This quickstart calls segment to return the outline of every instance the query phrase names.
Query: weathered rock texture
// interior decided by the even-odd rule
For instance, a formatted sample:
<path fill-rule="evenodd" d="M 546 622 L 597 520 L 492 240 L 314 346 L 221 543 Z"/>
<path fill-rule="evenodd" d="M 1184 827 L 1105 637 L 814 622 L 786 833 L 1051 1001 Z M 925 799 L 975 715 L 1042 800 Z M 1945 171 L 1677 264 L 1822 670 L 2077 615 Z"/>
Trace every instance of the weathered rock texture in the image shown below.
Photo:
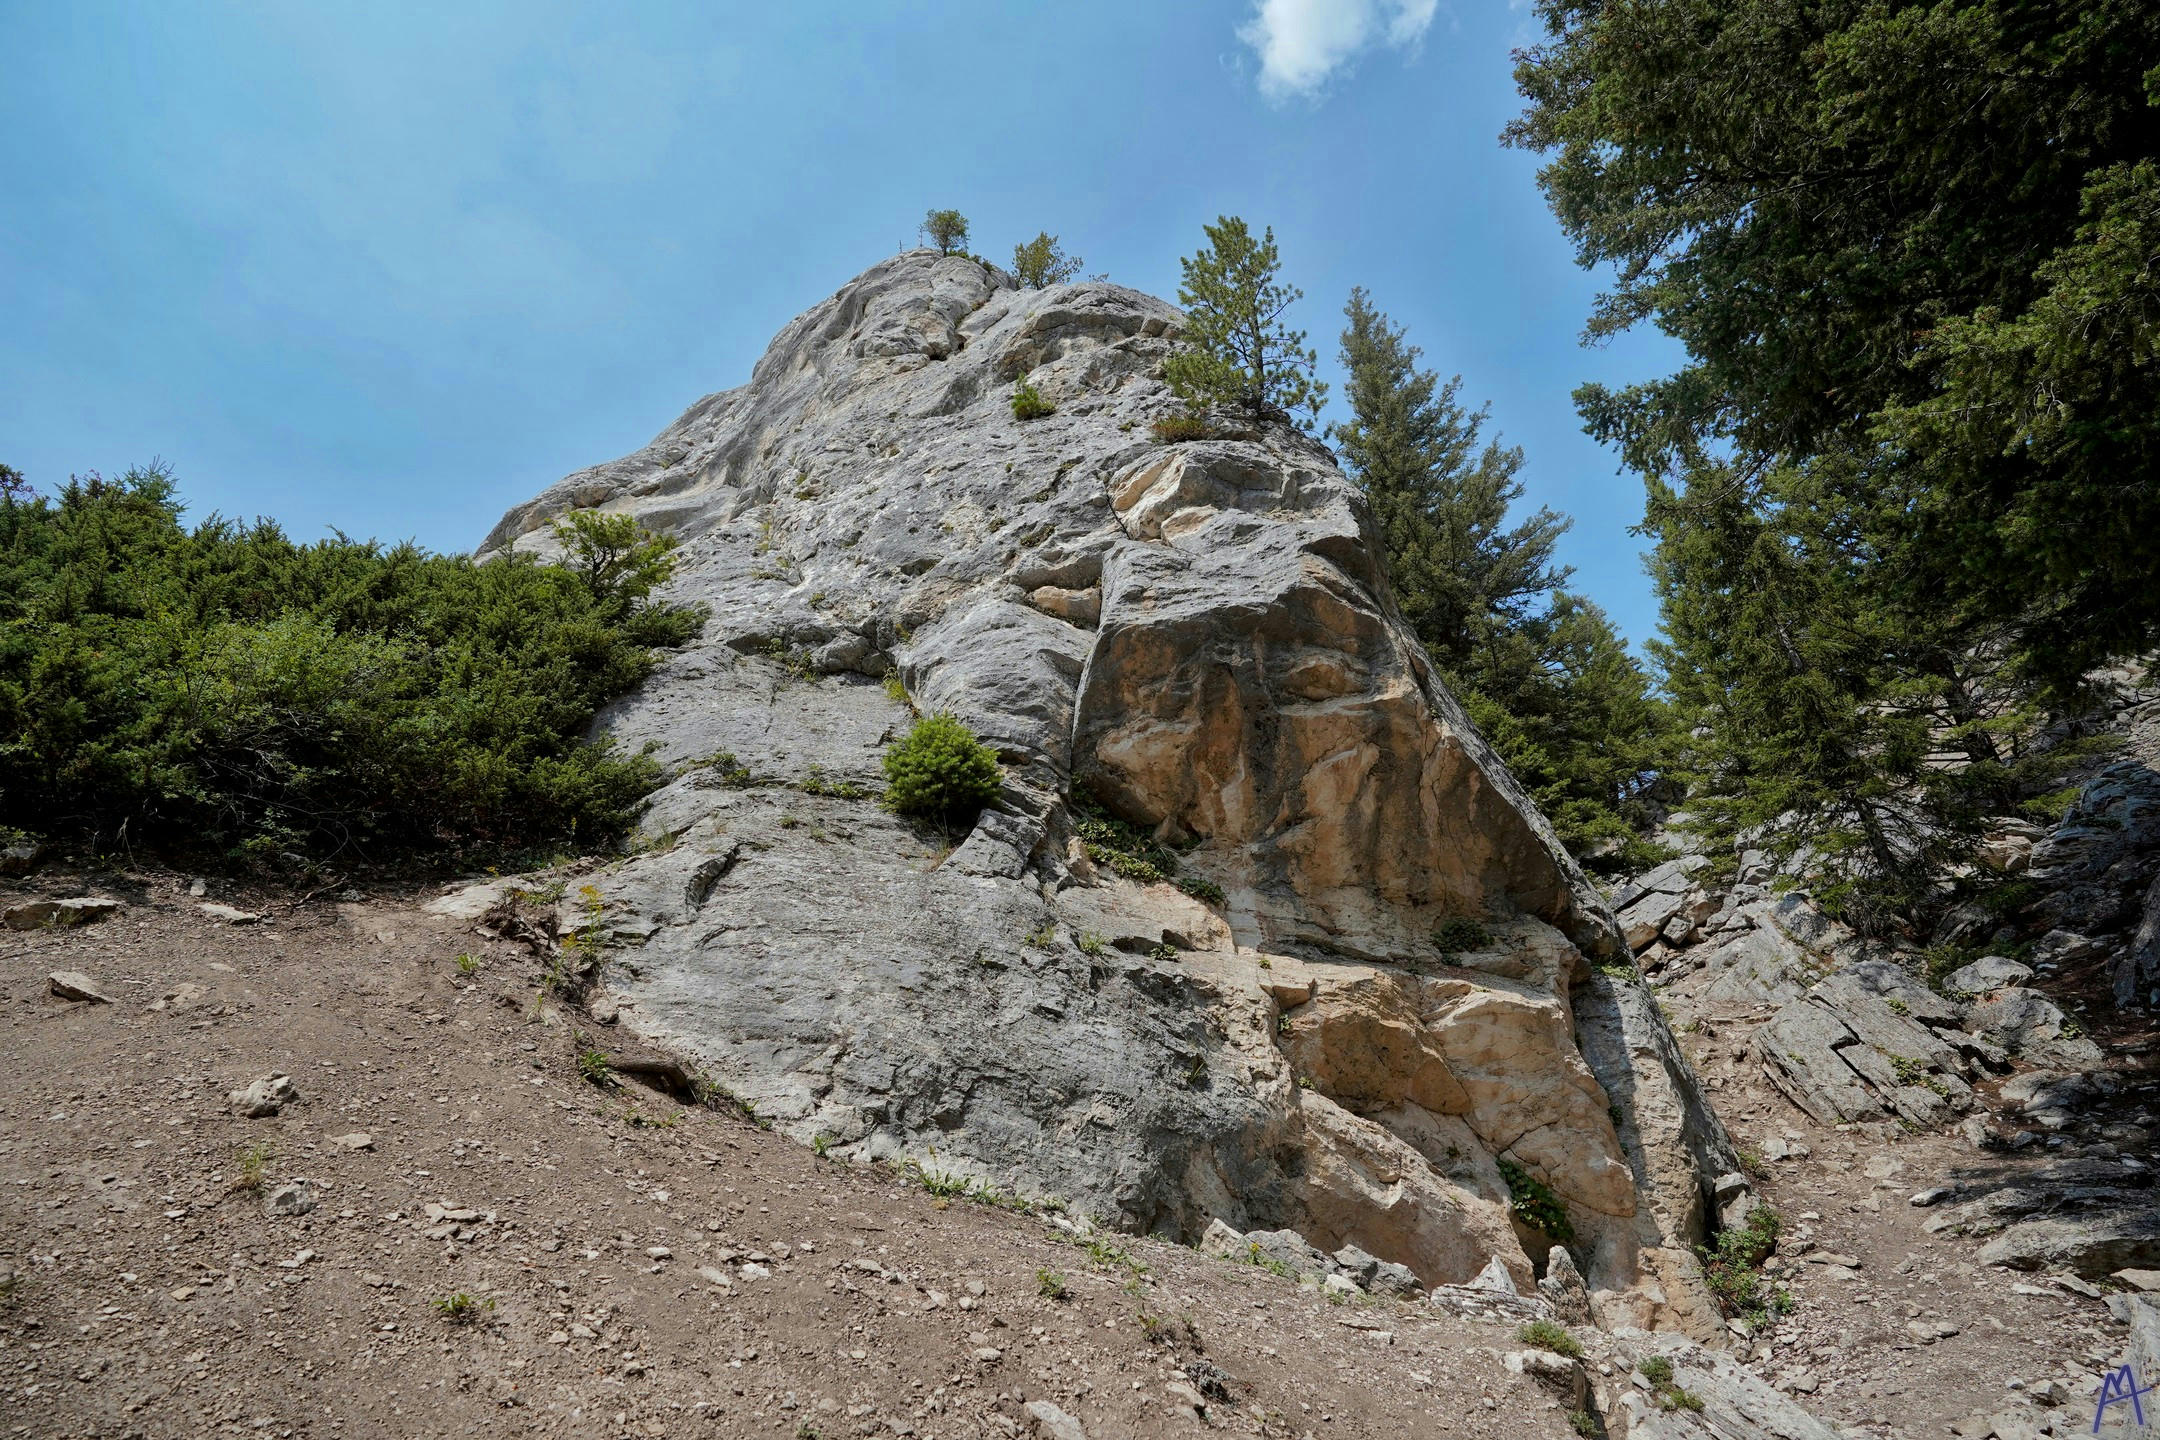
<path fill-rule="evenodd" d="M 1528 1290 L 1551 1242 L 1512 1214 L 1501 1159 L 1552 1188 L 1570 1218 L 1574 1253 L 1602 1314 L 1629 1323 L 1714 1329 L 1688 1247 L 1704 1233 L 1711 1178 L 1735 1164 L 1654 1006 L 1616 997 L 1586 961 L 1626 956 L 1614 918 L 1471 727 L 1395 611 L 1362 500 L 1321 445 L 1281 426 L 1165 447 L 1148 426 L 1177 408 L 1157 376 L 1182 316 L 1152 297 L 1098 282 L 1026 292 L 974 262 L 915 251 L 876 266 L 783 331 L 742 388 L 707 397 L 637 455 L 573 475 L 504 518 L 486 548 L 547 548 L 549 520 L 577 506 L 627 512 L 686 541 L 673 596 L 711 607 L 707 632 L 601 722 L 621 742 L 653 745 L 677 778 L 653 799 L 636 852 L 597 880 L 624 1021 L 693 1052 L 775 1123 L 855 1158 L 899 1158 L 1070 1201 L 1116 1224 L 1197 1239 L 1215 1217 L 1408 1266 L 1426 1286 L 1466 1282 L 1494 1262 Z M 914 709 L 952 711 L 1001 751 L 1007 791 L 956 846 L 878 810 L 879 758 Z M 1117 877 L 1091 859 L 1071 820 L 1078 791 L 1181 851 L 1180 876 L 1220 905 Z M 1481 917 L 1493 939 L 1471 953 L 1444 953 L 1432 937 L 1454 917 Z M 1007 399 L 1024 376 L 1057 413 L 1021 424 Z"/>

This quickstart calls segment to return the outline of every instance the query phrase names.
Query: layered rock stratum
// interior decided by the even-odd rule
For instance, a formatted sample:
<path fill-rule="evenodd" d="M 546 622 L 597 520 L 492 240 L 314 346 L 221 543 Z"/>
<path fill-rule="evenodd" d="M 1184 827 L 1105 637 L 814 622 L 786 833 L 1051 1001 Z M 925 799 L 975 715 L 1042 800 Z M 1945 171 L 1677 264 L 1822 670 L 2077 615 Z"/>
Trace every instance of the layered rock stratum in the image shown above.
<path fill-rule="evenodd" d="M 693 1056 L 788 1134 L 857 1160 L 899 1160 L 1031 1196 L 1056 1196 L 1110 1225 L 1194 1241 L 1217 1219 L 1241 1231 L 1280 1227 L 1408 1267 L 1428 1286 L 1460 1284 L 1499 1265 L 1526 1292 L 1564 1238 L 1604 1323 L 1717 1332 L 1694 1253 L 1739 1165 L 1657 1007 L 1637 985 L 1598 972 L 1629 953 L 1611 912 L 1471 725 L 1397 612 L 1364 501 L 1321 444 L 1283 425 L 1218 428 L 1224 438 L 1162 445 L 1149 426 L 1183 410 L 1159 378 L 1183 317 L 1162 300 L 1104 282 L 1025 290 L 975 261 L 917 250 L 876 265 L 783 330 L 742 387 L 705 397 L 637 454 L 572 475 L 503 517 L 483 551 L 549 548 L 551 521 L 578 507 L 629 514 L 684 541 L 671 597 L 710 608 L 705 632 L 599 722 L 621 744 L 652 747 L 673 778 L 652 799 L 631 854 L 593 879 L 625 1022 Z M 952 711 L 1001 754 L 1005 791 L 965 835 L 942 836 L 880 810 L 881 756 L 917 712 Z M 1081 831 L 1098 808 L 1166 847 L 1181 885 L 1119 873 Z M 1510 1204 L 1547 1185 L 1567 1219 L 1540 1231 Z M 1023 423 L 1008 402 L 1025 379 L 1056 411 Z"/>

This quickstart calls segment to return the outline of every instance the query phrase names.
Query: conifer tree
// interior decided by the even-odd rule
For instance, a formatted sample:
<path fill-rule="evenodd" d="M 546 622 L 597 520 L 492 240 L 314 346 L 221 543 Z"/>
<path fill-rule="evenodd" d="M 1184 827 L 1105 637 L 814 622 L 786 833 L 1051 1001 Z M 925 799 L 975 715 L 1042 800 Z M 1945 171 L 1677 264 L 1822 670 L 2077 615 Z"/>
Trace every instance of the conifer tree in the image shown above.
<path fill-rule="evenodd" d="M 1080 257 L 1065 254 L 1059 244 L 1059 237 L 1041 231 L 1033 240 L 1014 246 L 1013 273 L 1024 287 L 1039 289 L 1068 282 L 1080 273 L 1083 263 Z"/>
<path fill-rule="evenodd" d="M 969 237 L 969 227 L 966 218 L 956 209 L 933 209 L 928 211 L 920 230 L 942 254 L 948 255 L 964 251 Z"/>
<path fill-rule="evenodd" d="M 1419 352 L 1359 288 L 1347 303 L 1341 353 L 1352 417 L 1330 430 L 1345 468 L 1365 491 L 1375 511 L 1398 606 L 1483 732 L 1578 856 L 1611 869 L 1640 863 L 1652 855 L 1646 836 L 1670 783 L 1672 724 L 1647 677 L 1598 607 L 1562 590 L 1570 571 L 1554 562 L 1554 547 L 1570 522 L 1546 507 L 1509 526 L 1509 512 L 1521 495 L 1522 451 L 1483 440 L 1486 411 L 1469 412 L 1458 399 L 1460 376 L 1445 383 L 1417 367 Z"/>
<path fill-rule="evenodd" d="M 1805 859 L 1802 869 L 1868 924 L 1896 924 L 1963 855 L 1979 819 L 2028 793 L 2041 722 L 2081 703 L 2095 668 L 2160 642 L 2160 369 L 2146 362 L 2160 344 L 2160 111 L 2154 104 L 2160 9 L 2126 0 L 1795 7 L 1769 0 L 1711 6 L 1663 0 L 1620 6 L 1535 0 L 1549 41 L 1522 54 L 1516 76 L 1529 105 L 1507 138 L 1548 156 L 1539 181 L 1585 266 L 1610 266 L 1617 281 L 1590 318 L 1596 337 L 1651 320 L 1687 347 L 1687 363 L 1662 380 L 1577 392 L 1585 421 L 1649 482 L 1670 689 L 1698 743 L 1704 809 L 1757 842 Z"/>
<path fill-rule="evenodd" d="M 1306 428 L 1315 422 L 1328 387 L 1313 376 L 1317 356 L 1305 344 L 1305 332 L 1290 330 L 1282 318 L 1303 292 L 1278 280 L 1280 257 L 1270 228 L 1256 241 L 1241 217 L 1219 217 L 1218 222 L 1203 227 L 1209 243 L 1195 255 L 1180 260 L 1183 276 L 1178 296 L 1188 315 L 1183 346 L 1165 362 L 1164 377 L 1174 391 L 1196 408 L 1221 402 L 1243 408 L 1255 421 L 1307 411 Z"/>

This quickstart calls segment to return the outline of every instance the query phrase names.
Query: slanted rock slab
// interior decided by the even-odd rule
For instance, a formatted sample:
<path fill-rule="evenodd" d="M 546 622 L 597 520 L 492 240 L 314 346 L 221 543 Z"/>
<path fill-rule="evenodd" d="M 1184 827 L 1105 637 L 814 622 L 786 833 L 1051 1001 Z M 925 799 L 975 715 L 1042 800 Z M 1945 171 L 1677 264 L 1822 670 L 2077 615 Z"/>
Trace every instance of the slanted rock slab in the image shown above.
<path fill-rule="evenodd" d="M 98 1004 L 111 1004 L 111 999 L 101 991 L 91 977 L 77 971 L 55 971 L 48 976 L 48 989 L 52 995 L 65 1000 Z"/>

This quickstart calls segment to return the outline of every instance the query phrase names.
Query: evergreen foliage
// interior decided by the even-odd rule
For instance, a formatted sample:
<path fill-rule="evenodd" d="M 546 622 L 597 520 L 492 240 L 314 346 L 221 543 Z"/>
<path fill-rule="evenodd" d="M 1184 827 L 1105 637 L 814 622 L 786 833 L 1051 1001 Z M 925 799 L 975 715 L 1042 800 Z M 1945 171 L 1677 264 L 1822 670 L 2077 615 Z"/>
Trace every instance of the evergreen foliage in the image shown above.
<path fill-rule="evenodd" d="M 673 565 L 665 545 L 621 522 L 568 523 L 574 569 L 513 555 L 488 563 L 343 539 L 298 545 L 269 520 L 246 525 L 215 517 L 188 531 L 171 474 L 155 465 L 110 482 L 91 474 L 46 499 L 12 486 L 0 500 L 0 811 L 85 840 L 215 847 L 242 859 L 292 853 L 316 860 L 380 859 L 405 848 L 606 840 L 661 777 L 652 760 L 583 740 L 594 711 L 650 672 L 653 648 L 689 639 L 701 616 L 648 598 Z"/>
<path fill-rule="evenodd" d="M 1165 362 L 1164 377 L 1172 390 L 1196 409 L 1213 404 L 1234 404 L 1257 421 L 1308 411 L 1307 429 L 1316 417 L 1329 387 L 1313 378 L 1316 356 L 1304 343 L 1306 333 L 1289 329 L 1282 318 L 1303 292 L 1279 281 L 1280 257 L 1270 228 L 1256 241 L 1241 217 L 1223 217 L 1203 228 L 1209 242 L 1193 257 L 1182 258 L 1179 298 L 1188 315 L 1182 346 Z"/>
<path fill-rule="evenodd" d="M 1010 403 L 1012 414 L 1016 420 L 1024 422 L 1044 417 L 1054 413 L 1055 407 L 1048 401 L 1028 382 L 1022 381 L 1016 387 Z"/>
<path fill-rule="evenodd" d="M 918 719 L 906 736 L 892 744 L 882 762 L 888 781 L 886 804 L 896 813 L 950 822 L 970 818 L 999 794 L 1002 776 L 995 752 L 980 742 L 951 712 L 940 712 Z"/>
<path fill-rule="evenodd" d="M 1545 507 L 1509 526 L 1509 512 L 1521 495 L 1522 451 L 1482 440 L 1485 411 L 1468 412 L 1458 399 L 1460 377 L 1442 383 L 1416 365 L 1420 353 L 1359 288 L 1349 297 L 1341 353 L 1352 417 L 1330 431 L 1344 465 L 1372 502 L 1398 606 L 1479 727 L 1576 855 L 1603 868 L 1632 867 L 1653 857 L 1646 835 L 1672 759 L 1674 726 L 1646 676 L 1598 607 L 1563 590 L 1569 572 L 1553 563 L 1554 546 L 1570 522 Z"/>
<path fill-rule="evenodd" d="M 1920 901 L 1930 879 L 1965 853 L 1980 816 L 2022 794 L 2042 722 L 2079 702 L 2084 677 L 2105 660 L 2148 652 L 2160 634 L 2160 367 L 2152 365 L 2160 323 L 2160 10 L 2126 0 L 1794 5 L 1660 0 L 1629 6 L 1538 0 L 1549 42 L 1522 55 L 1517 74 L 1529 106 L 1507 138 L 1548 155 L 1540 182 L 1585 266 L 1613 265 L 1618 281 L 1590 319 L 1594 337 L 1650 320 L 1685 344 L 1689 361 L 1673 376 L 1616 390 L 1586 385 L 1577 400 L 1590 427 L 1648 480 L 1669 687 L 1686 723 L 1702 737 L 1694 762 L 1717 828 L 1805 860 L 1849 918 L 1879 926 Z"/>
<path fill-rule="evenodd" d="M 1083 263 L 1080 257 L 1066 255 L 1061 248 L 1057 237 L 1041 231 L 1033 240 L 1014 246 L 1013 272 L 1023 287 L 1038 289 L 1069 282 L 1080 273 Z"/>
<path fill-rule="evenodd" d="M 965 217 L 957 209 L 932 209 L 927 212 L 919 231 L 943 254 L 964 253 L 969 237 L 969 226 Z"/>

